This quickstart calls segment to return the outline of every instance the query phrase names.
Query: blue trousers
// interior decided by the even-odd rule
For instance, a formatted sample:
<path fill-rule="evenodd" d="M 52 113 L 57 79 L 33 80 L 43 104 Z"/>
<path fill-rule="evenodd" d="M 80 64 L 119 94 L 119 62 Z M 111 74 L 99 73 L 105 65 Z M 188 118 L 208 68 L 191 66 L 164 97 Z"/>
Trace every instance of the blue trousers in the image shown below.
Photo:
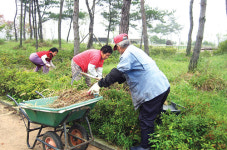
<path fill-rule="evenodd" d="M 161 114 L 163 107 L 163 105 L 170 91 L 170 88 L 167 88 L 169 89 L 160 95 L 149 101 L 145 102 L 140 106 L 139 111 L 139 116 L 141 131 L 141 146 L 144 148 L 148 148 L 150 145 L 148 139 L 150 138 L 149 135 L 150 134 L 154 133 L 154 124 L 155 120 L 159 114 Z"/>

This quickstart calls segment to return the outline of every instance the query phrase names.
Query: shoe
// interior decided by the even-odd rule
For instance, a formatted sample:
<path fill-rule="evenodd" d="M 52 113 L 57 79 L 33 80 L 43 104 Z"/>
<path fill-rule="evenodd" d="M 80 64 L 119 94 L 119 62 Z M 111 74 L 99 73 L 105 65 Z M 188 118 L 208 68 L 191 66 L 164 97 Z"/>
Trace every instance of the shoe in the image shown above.
<path fill-rule="evenodd" d="M 150 148 L 144 148 L 141 146 L 133 146 L 135 147 L 131 147 L 130 150 L 150 150 Z"/>

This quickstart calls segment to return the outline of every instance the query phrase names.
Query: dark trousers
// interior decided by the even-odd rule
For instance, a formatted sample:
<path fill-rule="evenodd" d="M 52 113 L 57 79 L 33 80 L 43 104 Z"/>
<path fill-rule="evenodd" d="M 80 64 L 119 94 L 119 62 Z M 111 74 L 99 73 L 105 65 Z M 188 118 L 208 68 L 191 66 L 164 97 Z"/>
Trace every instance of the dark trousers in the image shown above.
<path fill-rule="evenodd" d="M 147 134 L 151 134 L 154 133 L 154 122 L 158 115 L 161 114 L 163 107 L 163 105 L 170 91 L 170 88 L 167 88 L 169 89 L 160 95 L 151 100 L 144 103 L 140 106 L 140 110 L 139 116 L 141 131 L 141 146 L 144 148 L 148 148 L 150 145 L 148 139 L 149 139 L 149 135 Z"/>

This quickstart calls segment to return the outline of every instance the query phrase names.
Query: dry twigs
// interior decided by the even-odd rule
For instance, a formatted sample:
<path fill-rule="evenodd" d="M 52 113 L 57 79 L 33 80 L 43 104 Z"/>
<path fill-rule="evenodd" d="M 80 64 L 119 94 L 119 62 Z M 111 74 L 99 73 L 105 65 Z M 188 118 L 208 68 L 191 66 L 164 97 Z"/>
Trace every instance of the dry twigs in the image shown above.
<path fill-rule="evenodd" d="M 52 103 L 49 107 L 54 108 L 59 108 L 68 106 L 73 104 L 78 103 L 91 99 L 95 98 L 94 97 L 93 95 L 88 95 L 87 90 L 83 90 L 79 91 L 75 89 L 68 89 L 70 90 L 65 90 L 60 92 L 59 94 L 59 98 Z"/>

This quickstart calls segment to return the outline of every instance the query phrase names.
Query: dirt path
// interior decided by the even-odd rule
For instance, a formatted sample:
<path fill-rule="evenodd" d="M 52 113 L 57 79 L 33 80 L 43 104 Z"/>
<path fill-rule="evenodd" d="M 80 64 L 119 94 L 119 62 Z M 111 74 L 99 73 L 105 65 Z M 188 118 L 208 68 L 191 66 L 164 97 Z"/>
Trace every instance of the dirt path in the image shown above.
<path fill-rule="evenodd" d="M 7 107 L 1 103 L 0 104 L 0 122 L 1 120 L 0 127 L 0 149 L 3 150 L 30 150 L 28 149 L 26 140 L 27 136 L 26 128 L 23 121 L 21 119 L 14 109 Z M 41 150 L 42 148 L 42 144 L 38 142 L 33 150 Z M 89 145 L 87 149 L 88 150 L 102 150 L 98 148 L 91 145 Z M 31 134 L 30 137 L 30 145 L 32 145 L 35 137 L 35 135 Z"/>

